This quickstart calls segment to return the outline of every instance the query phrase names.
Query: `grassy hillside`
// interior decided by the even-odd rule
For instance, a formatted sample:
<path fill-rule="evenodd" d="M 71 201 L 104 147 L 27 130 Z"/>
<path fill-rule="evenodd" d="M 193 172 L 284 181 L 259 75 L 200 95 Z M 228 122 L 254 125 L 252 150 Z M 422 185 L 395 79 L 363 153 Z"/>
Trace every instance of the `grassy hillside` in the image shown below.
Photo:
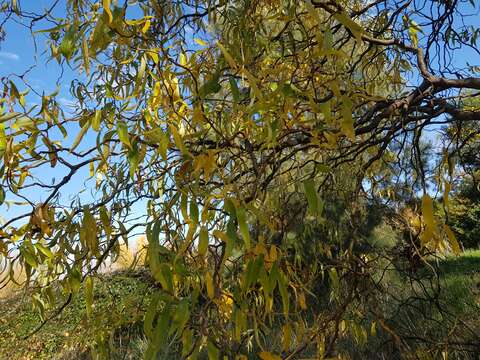
<path fill-rule="evenodd" d="M 146 347 L 146 341 L 143 335 L 141 321 L 155 286 L 145 271 L 124 272 L 120 271 L 95 279 L 95 302 L 94 316 L 89 320 L 87 316 L 82 291 L 75 297 L 70 305 L 56 318 L 49 322 L 37 333 L 25 339 L 41 322 L 38 312 L 33 310 L 29 297 L 20 293 L 1 302 L 2 315 L 0 321 L 0 359 L 90 359 L 92 351 L 103 355 L 110 359 L 141 359 Z M 472 358 L 477 342 L 474 332 L 480 325 L 480 251 L 469 251 L 458 257 L 450 257 L 439 263 L 441 292 L 439 301 L 450 316 L 446 317 L 445 313 L 440 314 L 430 307 L 427 311 L 429 319 L 425 319 L 409 310 L 401 312 L 390 320 L 400 329 L 411 332 L 419 337 L 436 334 L 440 342 L 446 337 L 453 343 L 461 343 L 458 350 L 448 358 Z M 370 357 L 376 346 L 381 346 L 381 336 L 377 342 L 372 338 L 364 349 L 349 348 L 350 354 L 355 353 L 362 358 Z M 411 347 L 424 346 L 415 344 L 417 340 L 412 339 Z M 98 342 L 104 346 L 95 347 L 94 342 Z M 454 324 L 448 319 L 456 319 Z M 347 348 L 353 345 L 345 344 Z"/>
<path fill-rule="evenodd" d="M 18 294 L 7 299 L 1 300 L 0 335 L 0 359 L 90 359 L 91 348 L 98 353 L 103 352 L 108 358 L 135 359 L 140 358 L 145 344 L 141 335 L 141 320 L 148 304 L 153 286 L 145 272 L 136 271 L 134 272 L 118 272 L 94 279 L 94 307 L 93 316 L 88 320 L 82 290 L 78 294 L 59 316 L 46 323 L 41 330 L 25 339 L 41 322 L 38 312 L 32 308 L 30 298 L 25 294 Z M 95 349 L 93 345 L 97 341 L 104 345 Z M 114 342 L 116 346 L 108 346 Z M 110 351 L 110 347 L 118 351 Z"/>

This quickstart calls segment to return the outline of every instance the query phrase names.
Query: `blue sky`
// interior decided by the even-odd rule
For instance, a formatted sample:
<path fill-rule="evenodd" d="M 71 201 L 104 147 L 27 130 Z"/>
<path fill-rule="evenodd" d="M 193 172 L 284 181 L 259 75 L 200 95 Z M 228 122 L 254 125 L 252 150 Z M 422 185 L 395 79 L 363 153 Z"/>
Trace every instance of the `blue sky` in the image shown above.
<path fill-rule="evenodd" d="M 30 69 L 23 79 L 32 87 L 26 98 L 27 105 L 40 104 L 40 98 L 35 92 L 48 95 L 58 90 L 57 100 L 67 108 L 75 105 L 69 91 L 71 81 L 80 75 L 67 66 L 61 66 L 54 60 L 49 60 L 50 51 L 46 52 L 46 44 L 47 38 L 45 34 L 41 33 L 32 36 L 29 29 L 14 21 L 8 21 L 5 27 L 6 37 L 4 42 L 0 43 L 0 77 L 7 76 L 14 81 L 20 91 L 28 89 L 18 76 Z M 70 195 L 78 194 L 79 189 L 83 187 L 83 182 L 88 173 L 88 169 L 80 171 L 73 177 L 71 182 L 64 187 L 61 193 L 64 204 Z M 9 218 L 32 210 L 29 206 L 7 206 L 8 201 L 22 201 L 18 197 L 7 193 L 7 202 L 0 207 L 0 218 Z M 54 168 L 43 168 L 40 174 L 37 170 L 34 174 L 47 183 L 58 182 L 66 173 L 66 167 L 58 166 Z M 36 1 L 22 1 L 22 9 L 28 11 L 28 6 L 34 6 L 38 12 L 40 8 L 45 8 L 47 4 L 52 4 L 50 0 Z M 26 196 L 39 202 L 43 200 L 48 196 L 48 192 L 42 192 L 37 189 L 24 192 Z M 67 143 L 71 143 L 79 129 L 78 125 L 74 125 L 66 129 L 71 134 L 68 138 Z M 35 30 L 53 27 L 51 23 L 43 21 L 36 24 Z M 61 11 L 63 5 L 61 0 L 59 8 Z M 86 139 L 91 143 L 96 139 Z"/>
<path fill-rule="evenodd" d="M 26 99 L 28 105 L 40 104 L 40 94 L 50 94 L 58 90 L 57 100 L 63 105 L 65 111 L 69 107 L 76 107 L 70 92 L 71 80 L 83 78 L 83 74 L 65 64 L 61 65 L 49 58 L 50 52 L 47 43 L 48 35 L 44 33 L 37 33 L 33 36 L 27 26 L 10 20 L 5 27 L 6 37 L 5 41 L 0 44 L 0 77 L 10 76 L 21 92 L 26 89 L 19 76 L 30 69 L 24 78 L 32 88 Z M 86 187 L 84 182 L 89 176 L 89 168 L 85 167 L 77 172 L 68 184 L 62 187 L 60 203 L 68 204 L 70 199 L 78 195 L 79 189 L 89 188 L 79 197 L 85 201 L 92 201 L 95 179 L 90 179 Z M 21 199 L 13 194 L 7 193 L 6 202 L 0 208 L 0 223 L 2 218 L 10 218 L 31 211 L 31 206 L 23 206 L 11 205 L 11 201 L 21 201 Z M 58 183 L 67 174 L 67 170 L 64 166 L 58 165 L 54 168 L 42 166 L 41 170 L 32 173 L 46 183 Z M 51 6 L 53 0 L 29 1 L 21 1 L 23 11 L 34 11 L 38 13 Z M 81 128 L 75 124 L 70 124 L 65 128 L 69 134 L 68 139 L 64 140 L 59 132 L 53 134 L 56 140 L 62 140 L 63 145 L 71 144 Z M 24 193 L 28 198 L 37 202 L 42 202 L 50 193 L 36 189 L 26 190 Z M 77 151 L 85 147 L 95 144 L 97 134 L 90 130 L 85 136 Z M 128 13 L 128 18 L 141 18 L 142 14 L 137 4 L 130 7 Z M 59 17 L 65 17 L 65 0 L 60 0 L 59 4 L 53 14 Z M 56 24 L 43 20 L 36 24 L 34 31 L 51 28 Z M 78 163 L 79 159 L 72 159 L 72 163 Z M 140 207 L 141 203 L 137 203 L 135 207 Z"/>

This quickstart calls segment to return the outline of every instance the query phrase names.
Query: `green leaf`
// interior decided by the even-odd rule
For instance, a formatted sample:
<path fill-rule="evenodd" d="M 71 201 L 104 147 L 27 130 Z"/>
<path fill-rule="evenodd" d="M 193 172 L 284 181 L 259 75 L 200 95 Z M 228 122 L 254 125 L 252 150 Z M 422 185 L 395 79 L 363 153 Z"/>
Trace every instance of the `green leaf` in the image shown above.
<path fill-rule="evenodd" d="M 235 78 L 231 77 L 229 77 L 229 82 L 232 94 L 233 99 L 235 103 L 237 103 L 239 102 L 241 98 L 239 89 L 236 82 Z"/>
<path fill-rule="evenodd" d="M 219 74 L 217 73 L 209 80 L 202 85 L 199 90 L 199 94 L 201 98 L 203 98 L 213 93 L 217 93 L 221 90 L 221 86 L 219 82 Z"/>
<path fill-rule="evenodd" d="M 285 277 L 285 275 L 281 272 L 279 272 L 278 280 L 278 284 L 279 290 L 281 296 L 283 308 L 285 316 L 288 316 L 289 310 L 289 296 L 287 288 L 288 281 Z"/>
<path fill-rule="evenodd" d="M 17 118 L 15 122 L 12 126 L 13 129 L 20 130 L 28 130 L 35 131 L 36 129 L 36 125 L 40 124 L 44 122 L 44 120 L 40 119 L 38 119 L 34 120 L 26 116 L 22 116 Z M 63 126 L 58 125 L 62 133 L 63 136 L 65 131 L 64 128 L 62 132 L 62 130 Z"/>
<path fill-rule="evenodd" d="M 250 235 L 248 225 L 246 219 L 246 213 L 245 208 L 240 206 L 236 210 L 237 219 L 240 231 L 242 235 L 242 237 L 245 243 L 246 249 L 249 249 L 251 245 Z"/>
<path fill-rule="evenodd" d="M 93 130 L 97 132 L 98 132 L 100 128 L 102 111 L 99 109 L 98 108 L 95 112 L 94 116 L 92 117 L 91 124 Z"/>
<path fill-rule="evenodd" d="M 207 344 L 207 351 L 209 360 L 218 360 L 220 355 L 219 349 L 210 341 L 208 341 Z"/>
<path fill-rule="evenodd" d="M 133 146 L 129 152 L 128 153 L 127 158 L 129 165 L 129 174 L 131 179 L 135 178 L 134 177 L 135 172 L 137 169 L 139 165 L 139 154 L 137 146 Z"/>
<path fill-rule="evenodd" d="M 189 302 L 187 298 L 183 298 L 176 307 L 173 319 L 174 326 L 171 327 L 170 334 L 172 334 L 175 330 L 181 333 L 183 330 L 187 322 L 190 317 Z"/>
<path fill-rule="evenodd" d="M 180 203 L 180 208 L 182 216 L 185 221 L 188 221 L 189 218 L 187 210 L 188 206 L 188 201 L 187 194 L 186 194 L 182 192 L 181 194 Z"/>
<path fill-rule="evenodd" d="M 170 143 L 169 136 L 159 127 L 152 130 L 145 132 L 144 134 L 147 140 L 153 143 L 159 144 L 158 149 L 160 153 L 160 154 L 164 160 L 167 160 L 167 153 L 168 147 Z"/>
<path fill-rule="evenodd" d="M 82 42 L 82 51 L 83 63 L 85 71 L 88 77 L 90 74 L 90 63 L 89 50 L 88 46 L 87 37 L 83 37 Z"/>
<path fill-rule="evenodd" d="M 235 206 L 233 202 L 230 198 L 226 198 L 224 201 L 224 210 L 229 214 L 231 218 L 236 219 L 236 210 Z"/>
<path fill-rule="evenodd" d="M 37 268 L 38 266 L 38 262 L 37 258 L 35 254 L 32 250 L 28 249 L 25 247 L 21 247 L 20 249 L 20 253 L 21 253 L 26 263 L 32 267 L 33 268 Z"/>
<path fill-rule="evenodd" d="M 93 307 L 92 308 L 93 302 L 93 278 L 92 276 L 88 276 L 85 281 L 85 286 L 84 290 L 85 292 L 85 299 L 87 316 L 89 317 L 92 315 Z"/>
<path fill-rule="evenodd" d="M 85 207 L 84 211 L 84 215 L 81 229 L 80 230 L 80 236 L 83 241 L 85 246 L 87 247 L 91 254 L 98 256 L 99 252 L 98 246 L 99 246 L 98 240 L 96 220 L 95 219 L 88 208 L 89 207 Z"/>
<path fill-rule="evenodd" d="M 90 125 L 88 121 L 83 125 L 83 126 L 80 131 L 77 135 L 70 149 L 70 152 L 73 152 L 78 146 L 82 140 L 84 136 L 88 130 Z"/>
<path fill-rule="evenodd" d="M 34 246 L 42 253 L 47 257 L 51 259 L 51 258 L 55 257 L 54 256 L 51 250 L 46 246 L 39 242 L 37 242 Z"/>
<path fill-rule="evenodd" d="M 1 156 L 5 150 L 6 149 L 7 141 L 4 124 L 0 124 L 0 158 Z"/>
<path fill-rule="evenodd" d="M 182 137 L 179 133 L 176 127 L 172 124 L 171 123 L 169 127 L 173 137 L 175 144 L 177 147 L 181 152 L 184 155 L 191 157 L 191 155 L 185 146 Z"/>
<path fill-rule="evenodd" d="M 121 142 L 130 149 L 132 148 L 131 144 L 129 139 L 128 130 L 126 123 L 122 121 L 118 121 L 117 124 L 117 133 Z"/>
<path fill-rule="evenodd" d="M 0 117 L 0 122 L 5 122 L 12 119 L 17 117 L 21 115 L 21 113 L 17 112 L 12 112 L 5 114 L 1 116 Z"/>
<path fill-rule="evenodd" d="M 65 57 L 67 61 L 70 60 L 70 59 L 75 52 L 76 47 L 75 44 L 75 35 L 76 31 L 74 29 L 72 25 L 67 32 L 66 30 L 66 32 L 59 46 L 59 53 Z"/>
<path fill-rule="evenodd" d="M 159 302 L 160 302 L 160 296 L 156 293 L 152 298 L 146 312 L 145 313 L 143 325 L 145 334 L 150 338 L 153 336 L 154 325 L 154 321 Z"/>
<path fill-rule="evenodd" d="M 263 256 L 258 256 L 257 258 L 253 259 L 248 262 L 245 275 L 245 279 L 243 285 L 243 291 L 247 291 L 249 287 L 257 281 L 261 272 L 261 268 L 263 267 L 264 261 Z"/>
<path fill-rule="evenodd" d="M 231 55 L 227 50 L 221 43 L 217 41 L 217 45 L 221 51 L 225 59 L 229 65 L 231 69 L 235 70 L 237 67 L 237 65 L 235 61 Z"/>
<path fill-rule="evenodd" d="M 144 355 L 144 359 L 157 359 L 156 354 L 164 347 L 168 337 L 167 337 L 171 315 L 169 311 L 170 307 L 166 307 L 161 313 L 158 318 L 156 326 L 152 333 L 148 346 L 147 350 Z"/>
<path fill-rule="evenodd" d="M 309 208 L 312 213 L 316 213 L 318 210 L 318 198 L 317 193 L 313 179 L 309 179 L 304 181 L 303 186 L 304 184 L 304 189 L 306 196 Z"/>
<path fill-rule="evenodd" d="M 73 267 L 69 273 L 68 280 L 72 293 L 77 293 L 81 286 L 81 280 L 82 276 L 80 271 L 75 267 L 74 269 Z"/>
<path fill-rule="evenodd" d="M 161 284 L 162 288 L 169 292 L 173 292 L 173 275 L 171 269 L 169 265 L 165 263 L 162 263 L 157 266 L 154 273 L 152 268 L 152 271 L 154 278 Z M 151 255 L 154 256 L 156 255 Z"/>
<path fill-rule="evenodd" d="M 4 203 L 5 199 L 5 192 L 2 186 L 0 186 L 0 205 L 2 205 Z"/>
<path fill-rule="evenodd" d="M 198 224 L 199 220 L 199 212 L 197 203 L 194 197 L 190 202 L 190 212 L 189 216 L 191 221 L 195 224 Z"/>
<path fill-rule="evenodd" d="M 106 208 L 104 207 L 106 206 L 101 206 L 99 212 L 100 218 L 104 232 L 109 236 L 110 235 L 112 230 L 111 227 L 111 221 Z"/>

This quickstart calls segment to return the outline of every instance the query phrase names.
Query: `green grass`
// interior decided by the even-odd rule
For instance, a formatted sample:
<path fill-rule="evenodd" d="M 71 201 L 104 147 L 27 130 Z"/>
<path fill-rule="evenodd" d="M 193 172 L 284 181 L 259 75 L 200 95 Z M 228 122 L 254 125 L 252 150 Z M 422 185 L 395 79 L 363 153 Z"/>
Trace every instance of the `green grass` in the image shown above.
<path fill-rule="evenodd" d="M 439 266 L 440 270 L 444 275 L 451 276 L 460 275 L 462 276 L 470 274 L 480 274 L 480 250 L 467 250 L 459 256 L 449 256 L 444 260 L 440 262 Z"/>
<path fill-rule="evenodd" d="M 431 261 L 432 267 L 425 266 L 412 276 L 418 278 L 413 281 L 402 272 L 397 272 L 392 266 L 381 282 L 383 296 L 375 296 L 375 308 L 382 311 L 386 324 L 405 341 L 400 348 L 393 342 L 391 336 L 380 329 L 375 336 L 369 336 L 365 344 L 359 345 L 350 337 L 344 338 L 339 348 L 341 352 L 349 355 L 351 359 L 450 359 L 467 359 L 478 360 L 480 352 L 480 333 L 476 330 L 480 328 L 480 251 L 467 251 L 459 256 L 448 256 L 438 261 Z M 439 276 L 433 276 L 432 269 L 436 269 Z M 368 325 L 367 318 L 364 325 Z"/>
<path fill-rule="evenodd" d="M 431 277 L 417 282 L 411 287 L 404 283 L 405 289 L 401 299 L 413 299 L 408 306 L 398 306 L 398 313 L 391 318 L 391 327 L 402 331 L 404 336 L 413 336 L 409 344 L 421 358 L 430 359 L 443 358 L 443 348 L 448 348 L 448 359 L 478 359 L 480 348 L 480 337 L 477 330 L 480 326 L 480 251 L 476 251 L 467 251 L 458 256 L 448 256 L 436 264 L 439 277 Z M 422 338 L 430 341 L 427 346 Z M 423 271 L 429 271 L 426 266 Z"/>

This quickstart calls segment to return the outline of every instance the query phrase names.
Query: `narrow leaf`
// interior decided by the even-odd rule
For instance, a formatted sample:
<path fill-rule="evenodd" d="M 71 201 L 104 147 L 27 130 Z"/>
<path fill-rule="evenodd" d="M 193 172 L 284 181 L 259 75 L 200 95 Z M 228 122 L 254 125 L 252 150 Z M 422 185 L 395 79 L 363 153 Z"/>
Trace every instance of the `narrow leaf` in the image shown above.
<path fill-rule="evenodd" d="M 119 137 L 119 140 L 126 146 L 131 149 L 132 147 L 129 138 L 128 133 L 128 129 L 126 124 L 122 121 L 118 121 L 117 124 L 117 133 Z"/>

